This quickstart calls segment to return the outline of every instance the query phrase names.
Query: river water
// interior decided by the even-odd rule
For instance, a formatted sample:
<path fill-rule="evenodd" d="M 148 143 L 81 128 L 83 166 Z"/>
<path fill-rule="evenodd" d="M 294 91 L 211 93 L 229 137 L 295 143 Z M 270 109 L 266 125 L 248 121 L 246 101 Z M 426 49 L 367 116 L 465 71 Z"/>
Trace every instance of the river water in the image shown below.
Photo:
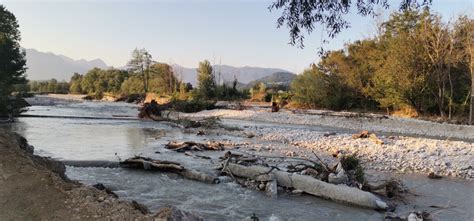
<path fill-rule="evenodd" d="M 241 220 L 255 213 L 261 220 L 383 220 L 384 214 L 380 212 L 342 205 L 307 195 L 293 196 L 282 194 L 275 199 L 266 196 L 261 192 L 245 189 L 234 183 L 217 184 L 211 185 L 185 179 L 173 174 L 156 173 L 115 168 L 85 168 L 67 167 L 67 175 L 72 179 L 77 180 L 87 185 L 102 183 L 112 189 L 123 199 L 135 200 L 148 206 L 152 211 L 164 205 L 173 205 L 181 209 L 199 214 L 209 220 Z M 61 160 L 118 160 L 138 155 L 181 162 L 187 167 L 205 170 L 209 170 L 210 163 L 206 160 L 192 158 L 163 149 L 163 145 L 172 140 L 180 141 L 185 140 L 200 141 L 228 139 L 237 142 L 246 142 L 245 138 L 225 136 L 197 136 L 193 134 L 184 133 L 178 128 L 166 123 L 139 120 L 83 119 L 27 117 L 29 118 L 19 118 L 17 122 L 11 125 L 12 129 L 26 137 L 29 143 L 35 147 L 35 153 Z M 407 212 L 421 208 L 427 208 L 431 205 L 455 206 L 455 208 L 437 213 L 436 217 L 442 220 L 473 220 L 474 199 L 472 182 L 463 180 L 449 180 L 433 181 L 417 176 L 405 176 L 406 183 L 420 196 L 408 198 L 412 201 L 400 207 L 402 212 Z M 124 103 L 84 102 L 58 102 L 51 106 L 32 106 L 26 114 L 30 115 L 120 117 L 137 115 L 137 106 Z M 254 125 L 253 122 L 230 122 L 231 123 Z M 326 129 L 313 127 L 314 130 L 322 131 Z"/>

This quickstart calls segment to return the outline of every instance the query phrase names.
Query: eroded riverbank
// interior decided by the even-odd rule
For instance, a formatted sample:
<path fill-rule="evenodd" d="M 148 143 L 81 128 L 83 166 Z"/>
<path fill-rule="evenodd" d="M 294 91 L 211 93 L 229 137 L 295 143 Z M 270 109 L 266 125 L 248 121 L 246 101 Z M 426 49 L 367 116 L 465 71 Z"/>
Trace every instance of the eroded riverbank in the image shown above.
<path fill-rule="evenodd" d="M 108 219 L 122 220 L 147 219 L 147 217 L 134 207 L 132 203 L 120 200 L 113 197 L 102 191 L 75 183 L 66 181 L 62 178 L 64 166 L 43 158 L 34 156 L 28 150 L 29 148 L 22 138 L 0 127 L 0 220 L 85 220 Z"/>

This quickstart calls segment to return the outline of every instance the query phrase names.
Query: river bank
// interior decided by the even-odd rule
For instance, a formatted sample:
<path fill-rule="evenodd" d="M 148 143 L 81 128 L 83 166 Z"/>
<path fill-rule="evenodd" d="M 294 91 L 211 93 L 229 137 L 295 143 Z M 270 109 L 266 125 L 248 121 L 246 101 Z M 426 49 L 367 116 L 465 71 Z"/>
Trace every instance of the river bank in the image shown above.
<path fill-rule="evenodd" d="M 7 130 L 0 128 L 0 212 L 0 220 L 166 220 L 166 211 L 161 210 L 156 214 L 146 214 L 146 208 L 135 202 L 125 201 L 96 188 L 88 187 L 76 182 L 70 181 L 65 174 L 66 169 L 64 165 L 50 159 L 33 155 L 33 147 L 28 145 L 24 138 Z"/>
<path fill-rule="evenodd" d="M 225 119 L 232 124 L 232 120 L 238 119 L 233 122 L 248 134 L 253 134 L 257 139 L 285 144 L 291 146 L 285 151 L 298 153 L 304 156 L 311 155 L 311 151 L 326 156 L 330 156 L 335 153 L 340 152 L 347 154 L 356 154 L 361 160 L 366 169 L 370 169 L 388 172 L 427 174 L 431 172 L 444 176 L 462 177 L 468 179 L 474 179 L 474 142 L 474 127 L 436 123 L 411 119 L 385 118 L 375 115 L 370 118 L 364 117 L 349 117 L 340 113 L 313 115 L 315 114 L 297 114 L 287 111 L 273 113 L 258 108 L 251 110 L 229 110 L 219 109 L 189 114 L 180 113 L 179 117 L 199 118 L 218 117 Z M 377 142 L 372 139 L 353 139 L 352 134 L 366 129 L 372 132 L 383 132 L 377 135 L 379 141 Z M 447 139 L 428 138 L 429 137 L 445 136 L 468 140 L 462 141 L 454 141 Z M 246 126 L 248 121 L 261 122 L 259 126 Z M 325 126 L 324 130 L 315 131 L 316 126 Z M 406 134 L 411 136 L 403 136 L 398 134 Z M 272 147 L 266 147 L 271 151 Z"/>
<path fill-rule="evenodd" d="M 374 114 L 360 114 L 349 112 L 339 112 L 319 110 L 308 110 L 300 112 L 285 109 L 272 114 L 268 108 L 251 107 L 245 110 L 237 110 L 219 109 L 204 111 L 192 114 L 180 114 L 184 117 L 188 116 L 193 117 L 219 117 L 229 119 L 233 119 L 284 124 L 320 126 L 334 127 L 359 131 L 364 130 L 387 133 L 406 135 L 412 135 L 432 137 L 437 137 L 443 139 L 462 139 L 474 141 L 474 126 L 432 122 L 416 119 L 403 118 Z"/>

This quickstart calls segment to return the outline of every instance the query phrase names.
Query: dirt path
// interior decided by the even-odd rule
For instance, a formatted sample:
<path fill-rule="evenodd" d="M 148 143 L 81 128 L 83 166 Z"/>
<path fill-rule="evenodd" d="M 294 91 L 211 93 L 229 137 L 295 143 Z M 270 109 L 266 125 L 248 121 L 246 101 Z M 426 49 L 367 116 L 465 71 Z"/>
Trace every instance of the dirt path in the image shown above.
<path fill-rule="evenodd" d="M 50 168 L 60 172 L 64 167 L 40 157 L 34 156 L 25 149 L 26 142 L 22 141 L 20 137 L 0 128 L 0 220 L 87 220 L 96 219 L 143 220 L 147 218 L 129 202 L 125 202 L 115 198 L 102 191 L 63 180 L 58 173 L 52 172 Z"/>

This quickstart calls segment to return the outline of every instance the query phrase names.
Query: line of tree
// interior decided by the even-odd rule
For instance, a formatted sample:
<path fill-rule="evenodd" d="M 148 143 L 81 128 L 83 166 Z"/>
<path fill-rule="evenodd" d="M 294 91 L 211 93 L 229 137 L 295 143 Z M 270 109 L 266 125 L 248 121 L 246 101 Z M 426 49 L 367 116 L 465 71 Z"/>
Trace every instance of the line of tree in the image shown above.
<path fill-rule="evenodd" d="M 178 96 L 182 99 L 186 99 L 190 98 L 194 99 L 213 100 L 232 100 L 245 97 L 245 94 L 241 92 L 237 89 L 237 79 L 230 83 L 229 82 L 218 84 L 215 78 L 215 73 L 210 62 L 206 60 L 199 63 L 198 72 L 198 87 L 193 90 L 191 83 L 185 83 L 177 78 L 172 67 L 168 64 L 153 61 L 151 54 L 144 49 L 135 49 L 132 53 L 132 57 L 128 64 L 129 70 L 107 69 L 105 70 L 97 68 L 92 69 L 83 75 L 76 73 L 72 76 L 69 85 L 69 92 L 76 94 L 88 94 L 98 98 L 102 97 L 105 93 L 115 95 L 120 95 L 141 94 L 149 92 L 156 93 L 162 95 Z M 44 90 L 39 91 L 44 93 Z"/>
<path fill-rule="evenodd" d="M 109 69 L 105 69 L 94 68 L 83 75 L 76 73 L 71 77 L 69 91 L 75 94 L 88 94 L 100 98 L 105 93 L 116 95 L 143 94 L 141 93 L 151 92 L 159 94 L 168 95 L 175 93 L 179 90 L 181 82 L 177 79 L 171 66 L 165 63 L 159 63 L 151 60 L 151 54 L 144 49 L 135 49 L 132 53 L 132 59 L 128 62 L 129 70 Z"/>
<path fill-rule="evenodd" d="M 302 105 L 315 108 L 345 109 L 358 108 L 369 110 L 382 109 L 388 112 L 396 110 L 413 110 L 420 114 L 429 115 L 435 114 L 450 119 L 455 115 L 467 115 L 472 94 L 473 65 L 474 20 L 466 16 L 460 16 L 453 22 L 444 22 L 440 15 L 430 13 L 429 9 L 392 13 L 390 19 L 378 25 L 378 32 L 375 37 L 347 44 L 343 50 L 339 50 L 326 52 L 319 63 L 314 65 L 296 78 L 292 84 L 291 88 L 295 95 L 293 101 Z"/>
<path fill-rule="evenodd" d="M 55 79 L 50 79 L 52 80 L 44 81 L 29 81 L 26 88 L 18 89 L 18 91 L 23 91 L 27 92 L 29 91 L 33 92 L 46 93 L 56 93 L 65 94 L 69 92 L 69 83 L 64 81 L 58 81 Z"/>

